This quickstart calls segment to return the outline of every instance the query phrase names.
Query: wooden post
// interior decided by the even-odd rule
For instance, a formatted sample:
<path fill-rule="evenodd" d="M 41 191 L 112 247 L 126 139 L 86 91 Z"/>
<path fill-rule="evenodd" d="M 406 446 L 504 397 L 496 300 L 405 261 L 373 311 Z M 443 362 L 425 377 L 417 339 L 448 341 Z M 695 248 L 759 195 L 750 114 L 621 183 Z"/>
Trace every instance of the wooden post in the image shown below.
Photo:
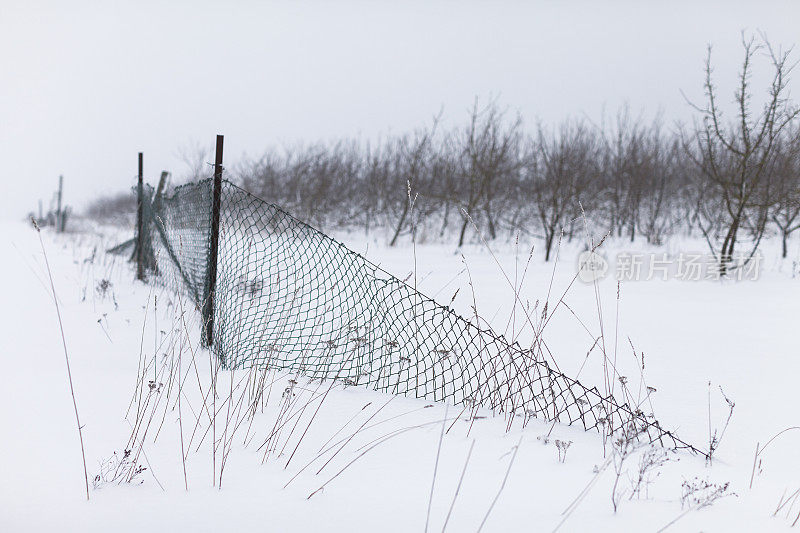
<path fill-rule="evenodd" d="M 153 203 L 154 207 L 159 205 L 162 194 L 166 187 L 166 183 L 169 176 L 169 171 L 162 171 L 157 188 L 155 194 L 153 198 Z"/>
<path fill-rule="evenodd" d="M 203 303 L 203 319 L 204 329 L 202 336 L 204 346 L 213 348 L 213 335 L 215 295 L 217 276 L 217 268 L 219 233 L 219 225 L 221 202 L 223 147 L 223 135 L 217 135 L 212 198 L 210 241 L 205 299 Z"/>
<path fill-rule="evenodd" d="M 137 240 L 135 244 L 136 248 L 137 275 L 137 279 L 145 281 L 143 254 L 144 256 L 143 216 L 143 152 L 138 152 L 138 170 L 137 193 Z"/>

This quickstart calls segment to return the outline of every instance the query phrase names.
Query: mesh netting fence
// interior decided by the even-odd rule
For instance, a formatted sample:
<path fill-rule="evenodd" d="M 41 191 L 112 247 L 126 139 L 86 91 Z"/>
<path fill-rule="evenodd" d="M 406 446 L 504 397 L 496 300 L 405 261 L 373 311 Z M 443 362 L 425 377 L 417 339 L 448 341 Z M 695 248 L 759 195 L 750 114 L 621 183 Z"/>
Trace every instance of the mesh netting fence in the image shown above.
<path fill-rule="evenodd" d="M 509 415 L 577 425 L 609 435 L 633 427 L 641 438 L 675 448 L 699 451 L 660 426 L 656 420 L 629 403 L 586 386 L 551 367 L 546 360 L 442 306 L 332 238 L 227 181 L 221 181 L 221 193 L 212 350 L 227 368 L 258 365 L 298 372 L 315 379 L 334 379 L 384 392 L 489 409 Z M 200 309 L 209 297 L 211 284 L 208 280 L 213 179 L 178 187 L 170 197 L 145 199 L 143 241 L 148 249 L 148 265 L 156 281 L 186 292 Z"/>

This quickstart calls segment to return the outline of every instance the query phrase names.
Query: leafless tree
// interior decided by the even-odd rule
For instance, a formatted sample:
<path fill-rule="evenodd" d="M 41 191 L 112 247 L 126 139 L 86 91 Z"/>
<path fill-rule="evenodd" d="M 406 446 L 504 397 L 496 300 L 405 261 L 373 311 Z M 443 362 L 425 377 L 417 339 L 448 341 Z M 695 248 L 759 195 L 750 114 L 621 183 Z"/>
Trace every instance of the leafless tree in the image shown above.
<path fill-rule="evenodd" d="M 439 117 L 435 117 L 432 128 L 418 130 L 413 136 L 404 136 L 397 143 L 399 170 L 400 178 L 405 177 L 405 183 L 396 183 L 392 190 L 386 192 L 394 193 L 394 196 L 400 195 L 400 213 L 397 220 L 392 238 L 389 246 L 394 246 L 407 223 L 411 203 L 410 198 L 417 197 L 420 189 L 421 182 L 430 181 L 430 174 L 432 170 L 434 145 L 433 143 Z"/>
<path fill-rule="evenodd" d="M 686 180 L 685 163 L 680 144 L 677 139 L 668 137 L 663 134 L 660 123 L 656 120 L 641 138 L 641 159 L 636 167 L 636 192 L 632 197 L 636 200 L 631 202 L 631 241 L 634 237 L 634 228 L 638 227 L 639 233 L 644 235 L 650 244 L 662 244 L 664 236 L 672 231 L 681 221 L 680 215 L 683 198 L 681 192 Z"/>
<path fill-rule="evenodd" d="M 519 155 L 521 136 L 521 120 L 518 116 L 507 124 L 504 119 L 505 114 L 493 101 L 481 109 L 477 99 L 471 111 L 469 125 L 450 140 L 460 147 L 460 160 L 459 171 L 464 187 L 462 225 L 459 235 L 458 246 L 463 245 L 467 228 L 470 222 L 470 217 L 475 218 L 479 210 L 486 218 L 489 234 L 492 239 L 496 238 L 496 218 L 493 210 L 497 192 L 497 183 L 519 170 Z"/>
<path fill-rule="evenodd" d="M 601 186 L 603 206 L 610 232 L 621 236 L 627 225 L 631 240 L 635 237 L 637 211 L 642 194 L 641 173 L 644 130 L 640 120 L 633 120 L 626 105 L 617 114 L 615 126 L 608 129 L 602 128 L 596 133 L 602 140 L 602 182 Z"/>
<path fill-rule="evenodd" d="M 555 238 L 561 231 L 568 218 L 574 218 L 580 215 L 579 200 L 587 201 L 585 194 L 592 182 L 598 179 L 599 170 L 597 166 L 597 140 L 583 123 L 567 121 L 563 123 L 557 133 L 548 133 L 540 126 L 537 140 L 530 149 L 526 158 L 525 171 L 527 179 L 531 184 L 532 198 L 545 240 L 545 261 L 549 260 Z"/>
<path fill-rule="evenodd" d="M 779 144 L 779 148 L 775 166 L 775 204 L 772 211 L 771 218 L 780 233 L 782 244 L 782 257 L 787 258 L 787 241 L 791 234 L 800 228 L 800 136 L 795 128 L 787 129 L 786 134 Z"/>
<path fill-rule="evenodd" d="M 130 191 L 126 191 L 96 198 L 89 204 L 85 211 L 85 215 L 94 220 L 104 223 L 119 223 L 130 224 L 135 219 L 137 203 L 135 195 Z"/>
<path fill-rule="evenodd" d="M 723 275 L 735 267 L 732 262 L 737 245 L 746 244 L 745 261 L 749 260 L 755 252 L 764 233 L 770 207 L 774 197 L 771 186 L 777 142 L 782 132 L 798 117 L 798 109 L 791 104 L 787 97 L 787 86 L 793 65 L 789 63 L 790 51 L 775 50 L 763 35 L 758 42 L 755 37 L 747 37 L 742 34 L 744 56 L 734 97 L 735 113 L 733 120 L 728 121 L 723 113 L 714 81 L 710 46 L 705 61 L 705 105 L 693 105 L 700 117 L 695 123 L 688 152 L 695 162 L 702 180 L 698 222 Z M 753 62 L 763 51 L 772 68 L 772 79 L 768 89 L 766 101 L 760 109 L 754 109 L 751 82 Z"/>

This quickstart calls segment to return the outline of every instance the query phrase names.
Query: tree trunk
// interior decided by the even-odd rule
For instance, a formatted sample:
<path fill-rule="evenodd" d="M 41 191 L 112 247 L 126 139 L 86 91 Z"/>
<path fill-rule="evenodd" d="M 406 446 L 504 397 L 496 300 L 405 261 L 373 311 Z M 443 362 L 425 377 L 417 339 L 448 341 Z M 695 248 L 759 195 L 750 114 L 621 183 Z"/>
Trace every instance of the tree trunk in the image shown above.
<path fill-rule="evenodd" d="M 485 211 L 487 218 L 490 237 L 492 240 L 496 239 L 496 234 L 495 225 L 489 208 L 487 207 Z"/>
<path fill-rule="evenodd" d="M 545 250 L 546 254 L 545 257 L 545 261 L 548 262 L 550 258 L 551 251 L 554 238 L 555 231 L 546 230 L 545 241 Z"/>
<path fill-rule="evenodd" d="M 465 218 L 463 222 L 460 234 L 458 245 L 460 248 L 463 244 L 468 223 L 468 219 Z"/>
<path fill-rule="evenodd" d="M 403 226 L 408 213 L 409 207 L 409 202 L 405 202 L 403 210 L 401 216 L 399 220 L 393 237 L 389 245 L 390 247 L 395 245 Z"/>
<path fill-rule="evenodd" d="M 786 259 L 787 255 L 787 240 L 788 234 L 784 229 L 782 232 L 782 258 Z"/>
<path fill-rule="evenodd" d="M 443 237 L 446 229 L 448 225 L 450 206 L 450 202 L 448 200 L 445 204 L 445 209 L 443 217 L 443 222 L 440 230 L 439 237 Z"/>

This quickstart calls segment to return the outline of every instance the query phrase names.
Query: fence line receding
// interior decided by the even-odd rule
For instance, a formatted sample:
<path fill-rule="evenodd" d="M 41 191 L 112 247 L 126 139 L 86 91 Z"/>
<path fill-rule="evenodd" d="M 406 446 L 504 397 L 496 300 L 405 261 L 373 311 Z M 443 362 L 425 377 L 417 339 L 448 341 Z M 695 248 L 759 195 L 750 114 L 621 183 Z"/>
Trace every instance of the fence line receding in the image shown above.
<path fill-rule="evenodd" d="M 213 297 L 210 348 L 226 368 L 262 365 L 299 372 L 313 379 L 334 379 L 388 393 L 485 408 L 513 416 L 577 425 L 609 435 L 633 428 L 644 439 L 670 447 L 700 451 L 660 426 L 657 420 L 628 403 L 584 385 L 558 371 L 540 357 L 488 329 L 481 328 L 388 273 L 334 239 L 295 218 L 288 213 L 225 180 L 209 179 L 177 187 L 170 197 L 154 194 L 151 188 L 142 189 L 141 258 L 152 280 L 188 294 L 198 309 L 208 308 L 208 300 Z M 218 226 L 216 265 L 209 267 L 213 226 Z M 219 200 L 219 225 L 211 217 L 216 187 Z M 204 337 L 210 321 L 204 316 Z M 216 269 L 215 284 L 208 277 Z"/>

